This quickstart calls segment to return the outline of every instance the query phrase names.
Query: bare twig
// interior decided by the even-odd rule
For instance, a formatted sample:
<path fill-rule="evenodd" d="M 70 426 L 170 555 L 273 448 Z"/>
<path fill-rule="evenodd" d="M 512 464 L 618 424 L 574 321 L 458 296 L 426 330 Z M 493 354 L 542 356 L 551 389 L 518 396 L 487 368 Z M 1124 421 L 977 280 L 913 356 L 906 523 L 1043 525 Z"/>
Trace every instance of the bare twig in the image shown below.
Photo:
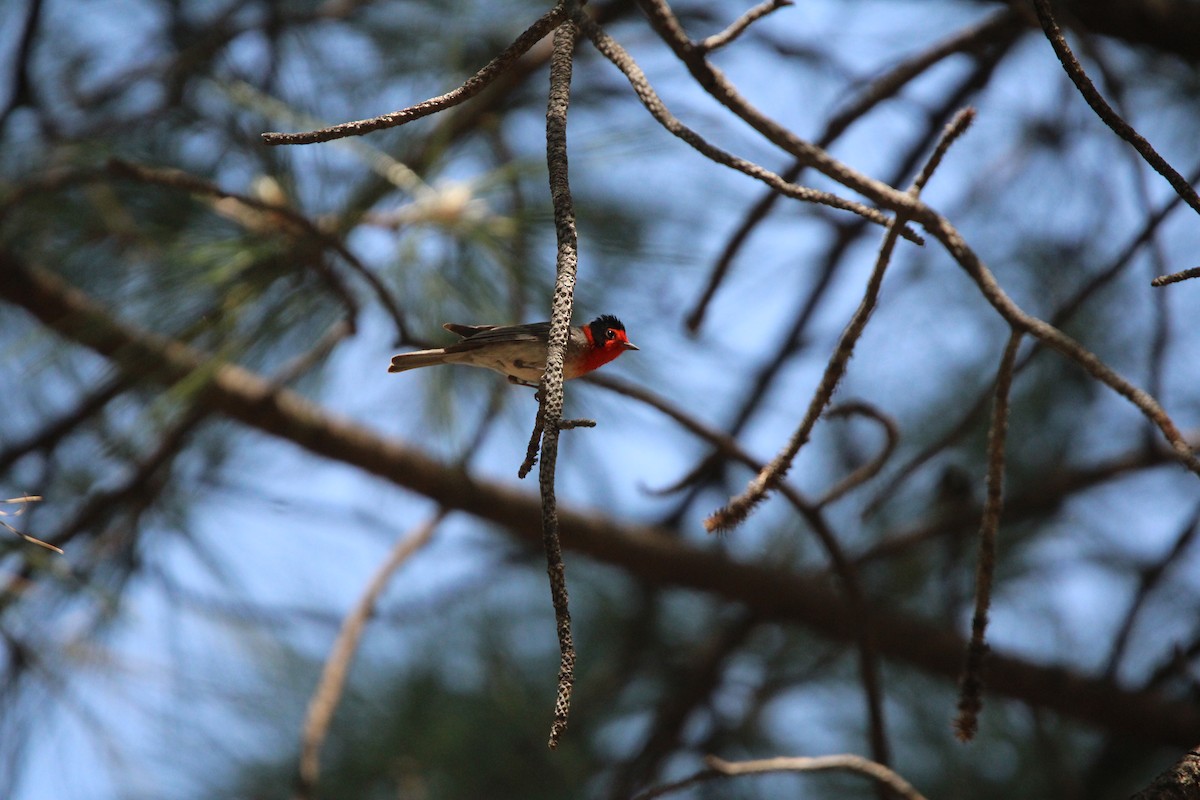
<path fill-rule="evenodd" d="M 545 418 L 543 402 L 539 391 L 537 396 L 538 408 L 528 444 L 525 458 L 518 470 L 518 479 L 525 479 L 536 463 L 541 444 Z"/>
<path fill-rule="evenodd" d="M 975 604 L 971 635 L 967 648 L 958 701 L 959 713 L 954 723 L 957 737 L 964 742 L 973 739 L 978 725 L 978 713 L 982 706 L 983 677 L 982 668 L 987 651 L 986 633 L 995 567 L 996 541 L 1003 504 L 1003 483 L 1010 398 L 1015 362 L 1023 334 L 1015 329 L 1009 339 L 1002 357 L 996 380 L 992 423 L 989 431 L 988 446 L 987 496 L 980 525 Z"/>
<path fill-rule="evenodd" d="M 1158 586 L 1169 568 L 1178 562 L 1200 533 L 1200 506 L 1197 506 L 1175 537 L 1171 547 L 1158 559 L 1146 565 L 1139 570 L 1137 589 L 1117 630 L 1104 672 L 1105 677 L 1115 677 L 1133 629 L 1146 602 L 1150 595 Z"/>
<path fill-rule="evenodd" d="M 794 5 L 793 0 L 763 0 L 759 4 L 749 9 L 722 32 L 708 37 L 697 44 L 700 49 L 710 52 L 728 45 L 738 37 L 754 22 L 781 8 Z"/>
<path fill-rule="evenodd" d="M 1041 340 L 1081 366 L 1096 379 L 1127 399 L 1158 427 L 1174 450 L 1179 461 L 1200 476 L 1200 461 L 1189 448 L 1174 423 L 1154 398 L 1131 384 L 1078 342 L 1048 323 L 1024 312 L 1003 290 L 982 261 L 948 220 L 913 196 L 853 170 L 760 111 L 743 97 L 722 73 L 697 52 L 665 0 L 638 0 L 655 29 L 709 94 L 771 142 L 839 183 L 860 193 L 880 205 L 911 218 L 936 238 L 976 284 L 985 298 L 1010 326 L 1020 329 Z"/>
<path fill-rule="evenodd" d="M 1198 213 L 1200 213 L 1200 197 L 1192 186 L 1130 125 L 1111 107 L 1095 87 L 1070 48 L 1052 13 L 1049 0 L 1033 0 L 1040 23 L 1047 37 L 1064 69 L 1083 97 L 1104 123 L 1123 139 L 1132 145 L 1147 163 L 1166 179 L 1183 200 Z"/>
<path fill-rule="evenodd" d="M 841 754 L 815 757 L 783 757 L 741 762 L 730 762 L 711 755 L 705 758 L 707 768 L 679 781 L 652 789 L 636 796 L 634 800 L 652 800 L 701 783 L 718 778 L 780 772 L 810 772 L 834 770 L 852 772 L 867 776 L 906 800 L 925 800 L 924 796 L 895 771 L 886 766 L 854 754 Z"/>
<path fill-rule="evenodd" d="M 983 22 L 962 31 L 901 62 L 866 86 L 854 100 L 828 121 L 816 143 L 821 147 L 829 147 L 857 120 L 863 117 L 877 105 L 894 96 L 906 85 L 951 55 L 986 45 L 1012 41 L 1021 27 L 1019 16 L 1009 9 L 997 13 Z M 750 234 L 769 214 L 782 195 L 769 190 L 750 208 L 722 250 L 696 303 L 685 319 L 686 328 L 693 333 L 700 328 L 709 304 Z M 975 75 L 989 73 L 1003 51 L 997 46 L 963 86 L 973 86 L 981 82 Z M 806 163 L 798 158 L 781 175 L 783 180 L 795 183 Z M 950 109 L 959 106 L 965 101 L 965 93 L 959 89 L 950 95 Z"/>
<path fill-rule="evenodd" d="M 819 417 L 832 398 L 857 343 L 874 309 L 885 270 L 890 261 L 896 240 L 896 226 L 902 222 L 898 218 L 886 234 L 862 300 L 840 338 L 800 424 L 780 453 L 753 479 L 744 491 L 705 519 L 704 526 L 709 533 L 727 531 L 743 522 L 752 509 L 766 497 L 767 493 L 776 487 L 790 468 L 798 452 L 808 440 Z"/>
<path fill-rule="evenodd" d="M 83 397 L 74 409 L 47 424 L 40 430 L 19 441 L 10 444 L 0 451 L 0 474 L 4 473 L 18 460 L 29 453 L 39 450 L 50 450 L 79 425 L 98 413 L 113 399 L 130 388 L 132 382 L 117 374 L 105 380 L 94 390 Z"/>
<path fill-rule="evenodd" d="M 743 492 L 708 517 L 704 523 L 708 532 L 725 531 L 741 523 L 749 513 L 779 482 L 790 467 L 801 447 L 807 442 L 812 430 L 824 409 L 829 403 L 844 373 L 855 346 L 865 327 L 875 306 L 885 270 L 890 262 L 898 230 L 906 218 L 899 213 L 889 226 L 861 302 L 839 340 L 803 419 L 785 447 L 755 478 Z M 966 108 L 949 123 L 924 168 L 920 172 L 908 192 L 915 199 L 948 148 L 974 119 L 974 109 Z"/>
<path fill-rule="evenodd" d="M 550 88 L 546 119 L 547 159 L 557 241 L 557 261 L 546 368 L 540 384 L 539 420 L 543 426 L 539 477 L 542 511 L 542 534 L 560 649 L 560 663 L 553 721 L 548 746 L 555 749 L 567 727 L 576 658 L 572 637 L 564 563 L 562 559 L 555 489 L 555 472 L 564 403 L 563 366 L 571 319 L 578 258 L 575 216 L 569 181 L 566 132 L 574 53 L 579 27 L 569 19 L 555 30 L 550 72 Z"/>
<path fill-rule="evenodd" d="M 108 169 L 112 174 L 128 179 L 178 189 L 213 198 L 233 200 L 248 207 L 274 216 L 284 223 L 289 224 L 333 250 L 366 282 L 394 322 L 400 343 L 408 342 L 410 338 L 406 323 L 395 299 L 374 273 L 349 249 L 341 239 L 323 230 L 305 215 L 285 204 L 268 202 L 249 195 L 228 191 L 211 182 L 180 170 L 165 168 L 153 168 L 113 158 L 108 161 Z M 327 266 L 318 272 L 346 308 L 348 321 L 355 326 L 359 305 L 350 291 Z"/>
<path fill-rule="evenodd" d="M 671 133 L 714 162 L 731 168 L 763 182 L 779 193 L 798 200 L 816 203 L 851 212 L 879 225 L 888 225 L 888 217 L 877 209 L 822 191 L 788 182 L 770 170 L 714 146 L 671 114 L 647 80 L 645 75 L 627 51 L 584 13 L 579 11 L 573 17 L 594 46 L 624 74 L 642 103 L 655 119 Z M 924 239 L 910 229 L 902 227 L 899 234 L 913 243 L 922 244 Z"/>
<path fill-rule="evenodd" d="M 746 100 L 720 70 L 708 62 L 703 51 L 697 49 L 665 0 L 637 0 L 654 29 L 672 50 L 706 92 L 769 141 L 838 183 L 895 212 L 916 207 L 916 203 L 910 195 L 860 173 L 834 158 L 822 148 L 798 136 L 785 126 L 764 114 Z"/>
<path fill-rule="evenodd" d="M 1076 363 L 1093 377 L 1126 399 L 1157 427 L 1170 445 L 1178 461 L 1200 477 L 1200 461 L 1171 418 L 1154 398 L 1122 377 L 1087 348 L 1053 325 L 1023 311 L 1001 288 L 993 275 L 950 222 L 924 206 L 920 212 L 922 222 L 928 231 L 937 238 L 976 284 L 987 301 L 1010 325 L 1031 335 Z"/>
<path fill-rule="evenodd" d="M 1151 281 L 1151 285 L 1155 287 L 1159 287 L 1195 278 L 1200 277 L 1200 267 L 1194 267 L 1178 272 L 1157 277 Z"/>
<path fill-rule="evenodd" d="M 1171 212 L 1183 201 L 1177 194 L 1173 194 L 1150 214 L 1141 228 L 1115 256 L 1048 318 L 1054 327 L 1061 327 L 1072 319 L 1088 300 L 1122 274 L 1140 250 L 1153 239 L 1155 233 Z M 956 424 L 949 428 L 944 434 L 904 462 L 889 478 L 885 484 L 866 506 L 862 514 L 864 519 L 875 513 L 911 475 L 937 454 L 966 435 L 987 406 L 992 393 L 990 386 L 980 391 Z M 1044 343 L 1036 340 L 1030 349 L 1019 361 L 1015 368 L 1015 374 L 1020 374 L 1044 348 Z M 1200 170 L 1195 170 L 1189 177 L 1190 182 L 1200 181 Z"/>
<path fill-rule="evenodd" d="M 4 519 L 0 519 L 0 526 L 27 542 L 52 551 L 60 555 L 64 552 L 61 548 L 21 531 Z M 41 501 L 43 497 L 36 495 L 25 495 L 23 496 L 0 500 L 0 506 L 7 505 L 18 505 L 18 510 L 11 512 L 0 509 L 0 517 L 17 516 L 23 513 L 25 504 Z"/>
<path fill-rule="evenodd" d="M 861 401 L 855 401 L 840 404 L 826 411 L 826 417 L 860 415 L 875 420 L 883 428 L 885 435 L 885 443 L 875 457 L 843 478 L 826 492 L 815 504 L 819 509 L 839 499 L 849 492 L 868 481 L 879 473 L 893 453 L 899 441 L 899 430 L 894 420 L 873 406 Z"/>
<path fill-rule="evenodd" d="M 343 622 L 309 703 L 301 734 L 301 751 L 295 796 L 299 800 L 308 800 L 314 797 L 320 774 L 320 751 L 342 694 L 349 668 L 368 620 L 374 614 L 376 603 L 396 571 L 417 551 L 427 543 L 446 514 L 444 509 L 396 543 L 386 559 L 371 578 L 363 594 Z"/>
<path fill-rule="evenodd" d="M 887 762 L 889 750 L 884 719 L 884 705 L 878 666 L 878 656 L 872 620 L 867 610 L 865 597 L 854 561 L 846 555 L 837 537 L 820 508 L 809 501 L 795 488 L 782 481 L 776 488 L 806 521 L 829 558 L 832 571 L 840 581 L 855 619 L 854 634 L 867 708 L 873 754 L 881 762 Z M 662 412 L 699 437 L 713 445 L 723 454 L 757 471 L 765 469 L 764 465 L 745 450 L 738 441 L 702 422 L 653 393 L 607 376 L 591 375 L 586 380 L 642 402 Z"/>
<path fill-rule="evenodd" d="M 565 9 L 560 2 L 521 34 L 513 43 L 459 87 L 444 94 L 391 113 L 371 118 L 348 122 L 317 130 L 299 133 L 266 132 L 261 135 L 264 142 L 270 145 L 294 145 L 324 142 L 349 136 L 356 136 L 382 129 L 396 127 L 457 105 L 477 95 L 538 42 L 558 26 L 565 16 Z"/>

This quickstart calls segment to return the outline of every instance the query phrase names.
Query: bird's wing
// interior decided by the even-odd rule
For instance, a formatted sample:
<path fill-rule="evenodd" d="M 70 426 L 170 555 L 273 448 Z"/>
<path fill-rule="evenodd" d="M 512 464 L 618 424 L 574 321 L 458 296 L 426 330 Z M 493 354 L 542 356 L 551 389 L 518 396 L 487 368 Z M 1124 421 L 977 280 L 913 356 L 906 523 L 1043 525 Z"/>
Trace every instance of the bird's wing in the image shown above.
<path fill-rule="evenodd" d="M 549 321 L 529 324 L 502 326 L 488 325 L 478 326 L 445 323 L 444 328 L 462 337 L 463 341 L 451 347 L 456 347 L 467 344 L 478 345 L 478 344 L 547 341 L 550 325 Z"/>

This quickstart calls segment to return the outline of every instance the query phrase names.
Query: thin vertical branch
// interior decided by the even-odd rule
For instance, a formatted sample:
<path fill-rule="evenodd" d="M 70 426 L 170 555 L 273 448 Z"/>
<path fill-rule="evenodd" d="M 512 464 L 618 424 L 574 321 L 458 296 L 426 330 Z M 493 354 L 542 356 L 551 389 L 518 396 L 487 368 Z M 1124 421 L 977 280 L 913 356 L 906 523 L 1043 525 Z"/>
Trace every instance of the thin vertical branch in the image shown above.
<path fill-rule="evenodd" d="M 988 440 L 987 494 L 980 525 L 975 604 L 971 635 L 967 648 L 963 673 L 960 680 L 959 711 L 954 723 L 956 736 L 963 742 L 973 739 L 978 726 L 978 713 L 982 706 L 982 667 L 988 648 L 985 640 L 995 567 L 996 540 L 1003 503 L 1003 481 L 1010 398 L 1015 363 L 1023 333 L 1014 327 L 1002 357 L 996 381 L 992 420 Z"/>
<path fill-rule="evenodd" d="M 565 570 L 562 558 L 555 490 L 555 470 L 564 403 L 563 366 L 572 310 L 578 258 L 574 208 L 569 184 L 566 130 L 575 43 L 579 32 L 577 25 L 570 19 L 558 27 L 554 35 L 546 129 L 549 181 L 553 206 L 558 250 L 546 369 L 541 382 L 539 417 L 543 426 L 539 478 L 542 512 L 542 534 L 560 649 L 560 663 L 553 721 L 548 746 L 555 749 L 567 726 L 574 675 L 575 652 L 572 639 Z"/>

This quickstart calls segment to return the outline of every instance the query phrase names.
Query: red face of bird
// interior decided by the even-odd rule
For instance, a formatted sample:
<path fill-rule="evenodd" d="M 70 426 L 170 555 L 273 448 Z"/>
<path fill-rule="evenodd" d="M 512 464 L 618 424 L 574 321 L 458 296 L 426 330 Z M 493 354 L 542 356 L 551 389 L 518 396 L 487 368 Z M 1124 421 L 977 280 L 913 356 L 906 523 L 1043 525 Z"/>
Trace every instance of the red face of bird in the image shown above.
<path fill-rule="evenodd" d="M 625 326 L 613 315 L 603 315 L 594 320 L 584 327 L 584 331 L 592 347 L 609 355 L 606 361 L 616 357 L 626 350 L 638 350 L 639 348 L 628 340 Z"/>

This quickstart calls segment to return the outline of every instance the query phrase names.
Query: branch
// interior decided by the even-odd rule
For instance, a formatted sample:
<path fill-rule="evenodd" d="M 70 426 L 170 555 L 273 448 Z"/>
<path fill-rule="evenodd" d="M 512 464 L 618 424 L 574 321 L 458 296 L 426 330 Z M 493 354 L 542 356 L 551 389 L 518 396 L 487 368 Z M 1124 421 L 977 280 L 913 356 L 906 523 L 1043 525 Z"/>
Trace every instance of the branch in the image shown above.
<path fill-rule="evenodd" d="M 0 248 L 0 297 L 38 317 L 49 328 L 109 358 L 120 371 L 140 382 L 174 383 L 202 369 L 209 381 L 196 399 L 208 409 L 325 458 L 341 462 L 424 496 L 452 510 L 462 510 L 507 528 L 514 535 L 531 541 L 541 513 L 537 499 L 495 482 L 476 478 L 351 421 L 330 414 L 288 389 L 273 389 L 266 380 L 234 364 L 216 363 L 192 347 L 117 321 L 94 301 L 41 268 L 27 266 L 9 252 Z M 577 552 L 618 567 L 649 584 L 691 588 L 740 604 L 765 620 L 793 621 L 836 641 L 853 641 L 857 635 L 854 610 L 820 577 L 736 561 L 722 553 L 687 544 L 667 529 L 621 522 L 598 513 L 560 507 L 559 524 L 571 533 L 564 543 Z M 1114 732 L 1190 748 L 1200 737 L 1200 709 L 1154 692 L 1125 690 L 1110 680 L 1082 676 L 1058 665 L 1043 666 L 993 650 L 991 690 Z M 870 606 L 879 653 L 951 680 L 959 671 L 964 642 L 958 635 L 890 607 Z"/>
<path fill-rule="evenodd" d="M 1022 333 L 1013 330 L 1002 357 L 996 380 L 993 416 L 988 438 L 987 496 L 980 525 L 975 604 L 970 641 L 967 646 L 958 702 L 959 713 L 954 723 L 957 737 L 964 742 L 973 739 L 978 726 L 977 716 L 982 706 L 982 667 L 988 648 L 985 638 L 996 563 L 996 541 L 1003 504 L 1003 483 L 1010 399 L 1015 363 L 1022 337 Z"/>
<path fill-rule="evenodd" d="M 314 797 L 320 770 L 320 751 L 333 716 L 340 701 L 348 670 L 367 622 L 374 613 L 377 601 L 393 575 L 413 554 L 428 542 L 445 515 L 444 509 L 397 542 L 385 561 L 371 578 L 365 591 L 343 622 L 309 704 L 302 730 L 301 751 L 296 790 L 298 800 L 307 800 Z"/>
<path fill-rule="evenodd" d="M 1200 198 L 1193 187 L 1130 125 L 1109 105 L 1090 80 L 1069 46 L 1051 11 L 1049 0 L 1034 0 L 1034 6 L 1041 25 L 1061 64 L 1088 104 L 1104 123 L 1123 139 L 1132 145 L 1148 164 L 1166 179 L 1184 201 L 1200 214 Z"/>
<path fill-rule="evenodd" d="M 888 217 L 878 210 L 833 194 L 788 182 L 775 173 L 713 145 L 672 115 L 649 83 L 645 75 L 626 50 L 580 10 L 573 18 L 599 51 L 624 74 L 644 106 L 664 128 L 714 162 L 731 168 L 763 182 L 782 195 L 795 199 L 825 205 L 854 213 L 876 224 L 884 226 L 888 224 Z M 902 227 L 900 233 L 905 239 L 923 245 L 923 239 L 909 228 Z"/>
<path fill-rule="evenodd" d="M 564 403 L 564 362 L 571 321 L 578 256 L 578 246 L 574 208 L 569 183 L 566 133 L 574 52 L 579 27 L 569 19 L 555 30 L 550 72 L 550 88 L 546 118 L 547 159 L 557 241 L 556 281 L 554 290 L 546 366 L 539 388 L 539 409 L 535 427 L 542 427 L 539 484 L 541 497 L 542 539 L 546 557 L 560 651 L 560 662 L 554 714 L 548 745 L 554 750 L 567 726 L 574 675 L 575 654 L 572 637 L 564 563 L 562 558 L 555 486 L 556 463 Z"/>
<path fill-rule="evenodd" d="M 708 768 L 678 781 L 655 788 L 636 796 L 633 800 L 652 800 L 707 781 L 725 777 L 782 772 L 811 772 L 831 770 L 848 771 L 864 775 L 873 779 L 905 800 L 927 800 L 924 796 L 896 772 L 884 765 L 853 754 L 843 754 L 815 757 L 784 757 L 742 762 L 729 762 L 711 755 L 704 758 Z"/>
<path fill-rule="evenodd" d="M 707 53 L 728 45 L 737 38 L 754 22 L 781 8 L 794 5 L 793 0 L 763 0 L 759 4 L 749 9 L 723 31 L 707 38 L 696 45 Z"/>
<path fill-rule="evenodd" d="M 801 447 L 807 442 L 814 426 L 831 399 L 845 371 L 850 358 L 875 306 L 885 270 L 890 262 L 898 231 L 907 219 L 899 213 L 889 226 L 883 241 L 872 273 L 860 304 L 840 338 L 802 421 L 783 450 L 755 478 L 742 493 L 707 518 L 703 524 L 709 532 L 724 531 L 741 523 L 749 513 L 783 478 Z M 917 176 L 907 193 L 915 199 L 939 164 L 946 151 L 971 123 L 975 115 L 974 109 L 968 108 L 961 111 L 948 125 L 930 157 Z"/>
<path fill-rule="evenodd" d="M 1200 277 L 1200 267 L 1195 267 L 1167 275 L 1160 276 L 1153 279 L 1150 284 L 1154 287 L 1159 287 L 1195 278 Z"/>
<path fill-rule="evenodd" d="M 882 449 L 872 459 L 841 479 L 814 504 L 819 508 L 829 505 L 868 481 L 879 473 L 893 454 L 900 438 L 899 428 L 894 420 L 875 407 L 862 401 L 853 401 L 840 404 L 828 410 L 825 417 L 849 417 L 855 415 L 864 416 L 877 422 L 883 428 L 885 439 Z"/>
<path fill-rule="evenodd" d="M 977 48 L 1013 41 L 1022 27 L 1019 17 L 1010 9 L 994 15 L 978 25 L 964 30 L 897 64 L 890 70 L 871 82 L 844 108 L 827 122 L 816 144 L 828 148 L 856 121 L 864 116 L 879 104 L 896 95 L 908 84 L 951 55 Z M 685 324 L 689 332 L 694 333 L 700 328 L 709 304 L 752 231 L 766 218 L 780 198 L 778 193 L 769 190 L 751 207 L 725 245 L 695 305 L 685 318 Z M 990 73 L 1002 51 L 999 47 L 995 52 L 980 65 L 960 88 L 948 95 L 948 108 L 956 108 L 966 102 L 967 88 L 973 88 L 982 83 L 981 77 Z M 806 164 L 803 160 L 797 159 L 780 175 L 784 181 L 795 182 Z"/>
<path fill-rule="evenodd" d="M 1176 764 L 1154 778 L 1150 785 L 1130 798 L 1130 800 L 1200 800 L 1200 747 L 1187 752 Z"/>
<path fill-rule="evenodd" d="M 268 132 L 260 135 L 267 145 L 293 145 L 325 142 L 350 136 L 356 136 L 382 129 L 396 127 L 460 104 L 478 94 L 502 74 L 527 51 L 558 26 L 565 16 L 564 6 L 560 3 L 540 18 L 527 29 L 507 48 L 459 87 L 449 92 L 394 112 L 371 118 L 343 123 L 326 128 L 300 133 Z"/>

